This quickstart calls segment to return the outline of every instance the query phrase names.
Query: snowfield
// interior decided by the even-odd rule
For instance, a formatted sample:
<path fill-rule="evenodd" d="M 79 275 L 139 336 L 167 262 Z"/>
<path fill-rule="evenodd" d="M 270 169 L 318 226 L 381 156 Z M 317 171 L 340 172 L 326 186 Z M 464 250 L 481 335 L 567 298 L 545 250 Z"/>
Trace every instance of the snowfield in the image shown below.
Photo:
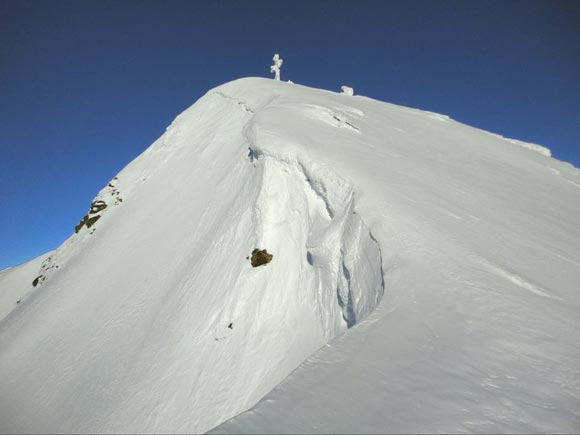
<path fill-rule="evenodd" d="M 580 431 L 580 170 L 550 157 L 549 149 L 477 130 L 434 113 L 268 79 L 244 78 L 213 89 L 178 117 L 161 137 L 99 191 L 77 232 L 54 251 L 0 275 L 0 432 L 247 432 L 576 432 Z M 253 269 L 248 258 L 255 247 L 273 254 L 272 262 Z"/>

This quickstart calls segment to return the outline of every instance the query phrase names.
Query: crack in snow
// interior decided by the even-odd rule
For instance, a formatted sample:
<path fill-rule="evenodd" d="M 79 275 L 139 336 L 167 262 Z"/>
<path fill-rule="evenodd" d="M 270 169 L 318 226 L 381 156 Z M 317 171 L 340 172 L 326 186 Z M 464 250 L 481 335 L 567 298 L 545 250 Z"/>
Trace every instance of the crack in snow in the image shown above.
<path fill-rule="evenodd" d="M 211 92 L 211 95 L 217 95 L 234 102 L 241 106 L 245 111 L 254 114 L 257 112 L 255 110 L 250 108 L 245 101 L 242 100 L 229 95 L 221 91 L 219 91 L 215 90 Z"/>

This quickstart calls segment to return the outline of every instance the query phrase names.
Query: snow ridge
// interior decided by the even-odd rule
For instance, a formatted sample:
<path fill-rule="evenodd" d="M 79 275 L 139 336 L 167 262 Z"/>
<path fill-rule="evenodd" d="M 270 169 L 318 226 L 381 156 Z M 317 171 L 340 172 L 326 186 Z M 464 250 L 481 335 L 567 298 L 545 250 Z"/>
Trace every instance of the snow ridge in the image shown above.
<path fill-rule="evenodd" d="M 0 429 L 4 431 L 118 432 L 130 427 L 133 432 L 203 432 L 252 406 L 316 350 L 361 321 L 377 306 L 384 292 L 381 249 L 356 209 L 354 184 L 298 150 L 299 143 L 281 144 L 261 116 L 281 107 L 278 95 L 269 82 L 256 82 L 268 89 L 250 100 L 224 87 L 209 92 L 168 127 L 164 135 L 116 176 L 97 194 L 77 231 L 40 265 L 39 284 L 0 326 L 0 349 L 19 349 L 13 352 L 0 352 Z M 269 250 L 274 260 L 254 269 L 246 257 L 256 248 Z M 53 366 L 58 380 L 49 384 L 41 398 L 34 393 L 47 382 L 41 366 Z M 13 397 L 17 390 L 35 412 L 31 417 Z M 100 380 L 97 388 L 84 388 L 95 376 Z M 33 343 L 21 349 L 18 343 Z"/>
<path fill-rule="evenodd" d="M 232 417 L 239 416 L 214 430 L 232 432 L 412 432 L 569 432 L 578 426 L 580 389 L 577 384 L 580 249 L 578 169 L 507 144 L 505 140 L 440 116 L 376 101 L 270 80 L 250 78 L 231 82 L 209 92 L 175 119 L 163 136 L 119 173 L 118 178 L 96 196 L 79 229 L 56 251 L 0 273 L 0 315 L 12 310 L 0 323 L 0 432 L 204 432 Z M 256 247 L 274 255 L 269 263 L 253 268 L 249 257 Z M 31 286 L 40 268 L 46 275 L 38 289 Z"/>

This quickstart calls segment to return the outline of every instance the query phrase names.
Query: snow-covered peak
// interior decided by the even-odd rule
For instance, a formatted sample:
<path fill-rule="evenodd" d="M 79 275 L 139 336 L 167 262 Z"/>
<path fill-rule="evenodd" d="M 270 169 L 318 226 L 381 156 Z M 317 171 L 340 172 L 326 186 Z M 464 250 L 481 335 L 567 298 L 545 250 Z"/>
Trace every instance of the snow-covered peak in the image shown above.
<path fill-rule="evenodd" d="M 527 147 L 433 113 L 269 79 L 245 78 L 216 87 L 176 118 L 160 138 L 118 174 L 91 202 L 77 229 L 58 249 L 32 263 L 0 272 L 0 292 L 17 297 L 0 326 L 0 430 L 7 432 L 204 432 L 251 407 L 291 374 L 252 411 L 216 429 L 226 431 L 354 432 L 567 431 L 577 427 L 579 388 L 573 381 L 580 343 L 577 337 L 580 271 L 580 171 Z M 264 250 L 273 257 L 263 264 L 252 268 L 251 257 Z"/>

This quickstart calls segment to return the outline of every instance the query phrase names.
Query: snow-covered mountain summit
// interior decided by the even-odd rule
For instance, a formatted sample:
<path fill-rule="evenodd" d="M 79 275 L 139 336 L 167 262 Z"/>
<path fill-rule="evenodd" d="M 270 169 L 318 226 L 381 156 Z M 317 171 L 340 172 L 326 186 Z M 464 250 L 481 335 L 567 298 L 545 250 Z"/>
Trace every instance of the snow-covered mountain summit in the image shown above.
<path fill-rule="evenodd" d="M 460 124 L 442 115 L 267 79 L 247 78 L 215 88 L 175 119 L 164 135 L 102 188 L 70 238 L 52 253 L 0 274 L 0 404 L 0 429 L 4 432 L 204 432 L 249 408 L 293 372 L 254 409 L 218 427 L 216 431 L 324 431 L 339 432 L 572 431 L 580 426 L 579 328 L 580 288 L 580 171 L 550 157 L 546 148 L 503 138 Z M 269 263 L 253 268 L 250 262 L 253 249 L 266 249 L 273 257 Z"/>

